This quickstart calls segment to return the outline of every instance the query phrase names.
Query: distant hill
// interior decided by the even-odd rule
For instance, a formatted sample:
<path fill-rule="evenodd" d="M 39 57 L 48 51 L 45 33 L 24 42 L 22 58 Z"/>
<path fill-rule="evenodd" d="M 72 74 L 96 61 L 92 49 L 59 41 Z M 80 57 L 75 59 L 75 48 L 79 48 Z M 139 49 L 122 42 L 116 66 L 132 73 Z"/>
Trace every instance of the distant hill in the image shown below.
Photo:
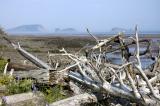
<path fill-rule="evenodd" d="M 81 32 L 76 30 L 77 29 L 71 28 L 63 28 L 65 29 L 59 28 L 55 28 L 55 30 L 53 31 L 49 31 L 43 26 L 39 24 L 33 24 L 29 25 L 25 25 L 17 26 L 17 27 L 6 30 L 5 30 L 8 34 L 13 35 L 38 35 L 42 36 L 51 35 L 51 36 L 58 35 L 65 36 L 74 35 L 78 36 L 79 35 L 87 35 L 88 37 L 88 33 L 85 31 Z M 127 35 L 131 34 L 135 34 L 134 29 L 128 29 L 117 27 L 115 27 L 113 28 L 109 31 L 100 32 L 96 32 L 92 31 L 91 33 L 97 36 L 110 35 L 119 34 L 117 33 L 122 32 Z M 139 30 L 139 33 L 144 35 L 145 34 L 160 34 L 160 31 L 143 31 Z"/>
<path fill-rule="evenodd" d="M 36 34 L 41 33 L 45 33 L 46 31 L 46 30 L 43 26 L 38 24 L 33 24 L 35 25 L 23 25 L 13 28 L 6 30 L 7 33 L 12 34 L 29 34 L 32 33 L 30 34 L 34 33 L 32 34 L 38 33 Z"/>

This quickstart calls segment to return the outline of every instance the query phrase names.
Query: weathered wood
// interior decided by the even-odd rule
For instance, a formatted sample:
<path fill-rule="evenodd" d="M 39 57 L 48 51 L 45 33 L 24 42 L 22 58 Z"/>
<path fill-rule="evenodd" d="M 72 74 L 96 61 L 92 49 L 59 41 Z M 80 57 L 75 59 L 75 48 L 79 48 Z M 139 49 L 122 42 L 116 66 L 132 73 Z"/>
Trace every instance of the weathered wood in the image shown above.
<path fill-rule="evenodd" d="M 42 69 L 35 69 L 37 70 L 22 71 L 18 70 L 20 71 L 14 71 L 12 75 L 15 77 L 24 78 L 30 78 L 34 79 L 39 83 L 43 83 L 51 85 L 57 84 L 60 83 L 58 84 L 62 83 L 60 84 L 65 85 L 65 81 L 64 80 L 68 78 L 67 74 L 68 76 L 67 72 L 60 72 L 52 70 Z"/>
<path fill-rule="evenodd" d="M 9 70 L 14 69 L 14 71 L 27 71 L 31 70 L 38 69 L 38 67 L 31 65 L 26 65 L 18 63 L 9 62 L 7 67 L 7 71 L 11 71 Z"/>
<path fill-rule="evenodd" d="M 97 95 L 85 93 L 83 94 L 77 95 L 66 99 L 55 102 L 49 105 L 50 106 L 81 106 L 83 104 L 90 103 L 94 103 L 98 101 L 97 97 L 95 96 Z"/>
<path fill-rule="evenodd" d="M 40 68 L 46 69 L 50 70 L 48 69 L 52 69 L 51 68 L 47 63 L 42 61 L 42 60 L 39 59 L 35 56 L 28 52 L 20 46 L 19 41 L 17 45 L 12 42 L 5 36 L 3 36 L 4 39 L 14 47 L 14 49 L 15 49 L 25 58 Z"/>
<path fill-rule="evenodd" d="M 23 71 L 15 71 L 13 72 L 13 76 L 21 78 L 31 78 L 37 80 L 37 82 L 42 83 L 49 83 L 50 78 L 49 73 L 49 71 L 45 69 L 39 69 L 37 70 Z"/>
<path fill-rule="evenodd" d="M 3 104 L 6 106 L 45 106 L 46 104 L 46 102 L 45 102 L 42 94 L 38 92 L 36 93 L 38 94 L 35 94 L 31 92 L 27 93 L 25 93 L 12 95 L 10 96 L 6 96 L 2 98 Z"/>
<path fill-rule="evenodd" d="M 44 62 L 31 54 L 22 48 L 21 48 L 19 44 L 16 49 L 20 54 L 28 60 L 30 61 L 37 66 L 41 68 L 48 69 L 48 70 L 52 68 L 48 65 L 46 65 L 48 64 Z"/>
<path fill-rule="evenodd" d="M 57 84 L 66 85 L 65 80 L 66 79 L 68 79 L 68 75 L 67 71 L 61 71 L 63 72 L 55 71 L 50 71 L 49 76 L 50 76 L 50 80 L 49 80 L 51 85 Z"/>
<path fill-rule="evenodd" d="M 71 90 L 73 91 L 74 95 L 77 95 L 82 93 L 82 90 L 79 88 L 81 87 L 79 87 L 72 81 L 70 81 L 69 84 Z"/>
<path fill-rule="evenodd" d="M 107 82 L 106 82 L 102 84 L 98 84 L 97 82 L 91 81 L 85 78 L 80 75 L 77 74 L 79 73 L 70 72 L 69 77 L 75 81 L 77 81 L 81 83 L 86 85 L 88 87 L 94 90 L 95 91 L 99 92 L 108 93 L 117 97 L 124 98 L 125 98 L 132 101 L 143 104 L 144 105 L 153 105 L 158 106 L 160 105 L 160 101 L 154 100 L 156 99 L 151 98 L 146 95 L 143 95 L 143 99 L 145 99 L 145 101 L 143 101 L 141 97 L 141 99 L 136 99 L 133 94 L 131 90 L 130 92 L 130 90 L 125 88 L 125 89 L 121 87 L 117 86 L 111 85 Z"/>

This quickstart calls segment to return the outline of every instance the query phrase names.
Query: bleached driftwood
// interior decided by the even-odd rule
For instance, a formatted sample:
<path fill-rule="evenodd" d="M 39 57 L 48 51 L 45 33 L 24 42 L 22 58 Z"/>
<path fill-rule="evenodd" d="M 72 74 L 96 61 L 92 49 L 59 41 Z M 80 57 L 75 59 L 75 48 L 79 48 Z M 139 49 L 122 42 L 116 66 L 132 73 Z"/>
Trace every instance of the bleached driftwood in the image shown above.
<path fill-rule="evenodd" d="M 77 95 L 82 93 L 82 91 L 79 86 L 78 86 L 72 81 L 70 81 L 69 84 L 71 90 L 73 91 L 74 95 Z"/>
<path fill-rule="evenodd" d="M 12 44 L 19 53 L 24 57 L 36 65 L 41 68 L 48 69 L 48 70 L 52 68 L 51 67 L 41 60 L 34 56 L 28 52 L 26 51 L 22 48 L 21 47 L 18 43 L 18 45 Z"/>
<path fill-rule="evenodd" d="M 82 104 L 92 103 L 96 103 L 98 101 L 97 97 L 93 94 L 84 93 L 84 94 L 77 95 L 66 99 L 55 102 L 49 105 L 50 106 L 82 106 Z"/>
<path fill-rule="evenodd" d="M 35 105 L 41 106 L 45 106 L 46 104 L 46 102 L 45 102 L 42 94 L 37 92 L 37 94 L 35 94 L 31 92 L 28 93 L 16 94 L 15 95 L 7 96 L 2 97 L 3 104 L 6 106 L 30 106 L 28 105 L 33 106 L 37 106 Z"/>
<path fill-rule="evenodd" d="M 15 49 L 24 57 L 31 62 L 37 66 L 41 68 L 48 69 L 48 70 L 52 68 L 46 63 L 39 59 L 35 56 L 25 50 L 20 46 L 19 41 L 17 45 L 12 42 L 7 38 L 4 36 L 3 38 L 11 44 L 14 48 Z"/>
<path fill-rule="evenodd" d="M 50 81 L 49 70 L 43 69 L 37 69 L 37 70 L 23 71 L 14 71 L 12 75 L 16 77 L 23 78 L 30 78 L 34 79 L 39 83 L 44 83 L 49 84 Z"/>
<path fill-rule="evenodd" d="M 9 70 L 14 69 L 16 71 L 26 71 L 40 69 L 38 67 L 31 65 L 26 65 L 19 63 L 8 62 L 7 71 L 11 71 Z"/>
<path fill-rule="evenodd" d="M 113 73 L 111 78 L 111 82 L 105 79 L 105 78 L 102 74 L 102 69 L 101 67 L 106 63 L 103 63 L 102 58 L 102 52 L 101 47 L 105 45 L 111 41 L 115 39 L 113 38 L 115 37 L 107 39 L 103 42 L 97 42 L 98 44 L 93 48 L 96 48 L 92 50 L 99 49 L 99 54 L 97 54 L 93 57 L 94 63 L 92 63 L 92 59 L 81 60 L 81 58 L 75 55 L 70 54 L 68 53 L 63 49 L 64 54 L 77 63 L 77 65 L 78 71 L 74 72 L 75 71 L 70 71 L 68 75 L 73 80 L 85 85 L 89 88 L 95 91 L 99 92 L 108 93 L 115 96 L 128 99 L 129 100 L 145 105 L 157 105 L 160 103 L 159 98 L 159 93 L 155 86 L 151 84 L 152 80 L 158 79 L 158 75 L 155 79 L 153 76 L 150 80 L 142 69 L 142 68 L 140 60 L 139 43 L 137 31 L 137 28 L 136 31 L 136 36 L 134 40 L 136 45 L 136 54 L 135 58 L 138 60 L 131 64 L 125 63 L 127 64 L 121 67 L 108 66 L 110 70 L 105 70 L 111 73 Z M 122 58 L 124 62 L 128 62 L 130 57 L 128 49 L 128 47 L 124 47 L 125 43 L 121 37 L 117 36 L 118 42 L 122 47 L 121 49 L 122 57 Z M 141 80 L 142 81 L 146 83 L 144 88 L 139 84 L 141 83 L 139 79 L 136 79 L 134 70 L 130 71 L 129 70 L 133 68 L 130 66 L 135 66 L 137 69 L 139 75 L 138 75 Z M 121 73 L 123 73 L 127 75 L 127 76 L 122 75 Z M 115 79 L 113 81 L 112 78 L 113 78 Z M 146 53 L 141 53 L 144 54 Z"/>

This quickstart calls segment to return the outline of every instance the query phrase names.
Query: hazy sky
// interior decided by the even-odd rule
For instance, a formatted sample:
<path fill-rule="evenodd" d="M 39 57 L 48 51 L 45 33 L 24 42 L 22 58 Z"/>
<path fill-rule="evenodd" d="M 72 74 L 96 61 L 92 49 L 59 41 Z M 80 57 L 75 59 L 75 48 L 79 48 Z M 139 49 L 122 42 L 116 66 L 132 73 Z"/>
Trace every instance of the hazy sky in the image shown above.
<path fill-rule="evenodd" d="M 58 27 L 59 28 L 66 28 L 71 27 L 76 29 L 82 31 L 87 27 L 91 30 L 98 31 L 103 31 L 112 30 L 110 29 L 114 27 L 129 28 L 133 28 L 135 24 L 138 24 L 141 30 L 156 30 L 160 31 L 160 0 L 0 0 L 0 26 L 1 26 L 7 29 L 10 28 L 21 25 L 27 24 L 39 24 L 43 25 L 46 29 L 53 30 Z"/>

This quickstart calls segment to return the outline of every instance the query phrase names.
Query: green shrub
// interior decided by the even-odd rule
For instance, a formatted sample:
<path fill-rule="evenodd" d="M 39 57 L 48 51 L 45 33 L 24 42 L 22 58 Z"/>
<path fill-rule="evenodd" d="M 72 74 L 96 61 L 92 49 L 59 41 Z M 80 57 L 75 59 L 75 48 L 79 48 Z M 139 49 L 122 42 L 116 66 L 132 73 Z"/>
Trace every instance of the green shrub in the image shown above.
<path fill-rule="evenodd" d="M 33 80 L 27 79 L 23 79 L 25 80 L 21 80 L 15 81 L 17 80 L 12 80 L 12 82 L 7 85 L 8 90 L 7 94 L 11 95 L 12 94 L 17 94 L 26 92 L 31 91 L 32 81 Z"/>
<path fill-rule="evenodd" d="M 5 66 L 6 62 L 3 58 L 0 58 L 0 72 L 2 72 Z"/>
<path fill-rule="evenodd" d="M 49 103 L 51 103 L 62 99 L 67 98 L 67 96 L 62 94 L 63 90 L 62 86 L 61 85 L 57 85 L 53 87 L 43 87 L 41 90 L 43 93 L 45 97 L 45 100 Z"/>
<path fill-rule="evenodd" d="M 1 75 L 0 78 L 0 86 L 1 86 L 5 85 L 7 89 L 7 91 L 3 94 L 8 95 L 16 94 L 21 93 L 22 93 L 26 92 L 31 91 L 32 82 L 33 81 L 29 79 L 19 80 L 14 80 L 16 79 L 12 77 L 7 75 Z"/>
<path fill-rule="evenodd" d="M 11 95 L 18 94 L 31 91 L 33 89 L 31 89 L 33 81 L 29 79 L 20 80 L 16 80 L 15 78 L 5 75 L 1 75 L 0 78 L 0 86 L 1 86 L 5 85 L 7 89 L 3 94 L 6 95 Z M 64 92 L 62 85 L 61 87 L 61 85 L 57 85 L 53 87 L 49 86 L 44 86 L 40 85 L 38 88 L 38 90 L 42 92 L 44 95 L 45 100 L 49 103 L 50 103 L 63 99 L 68 97 L 68 95 L 64 95 L 63 91 Z"/>
<path fill-rule="evenodd" d="M 0 78 L 0 86 L 6 85 L 10 85 L 8 84 L 14 79 L 12 77 L 5 75 L 1 75 Z"/>

